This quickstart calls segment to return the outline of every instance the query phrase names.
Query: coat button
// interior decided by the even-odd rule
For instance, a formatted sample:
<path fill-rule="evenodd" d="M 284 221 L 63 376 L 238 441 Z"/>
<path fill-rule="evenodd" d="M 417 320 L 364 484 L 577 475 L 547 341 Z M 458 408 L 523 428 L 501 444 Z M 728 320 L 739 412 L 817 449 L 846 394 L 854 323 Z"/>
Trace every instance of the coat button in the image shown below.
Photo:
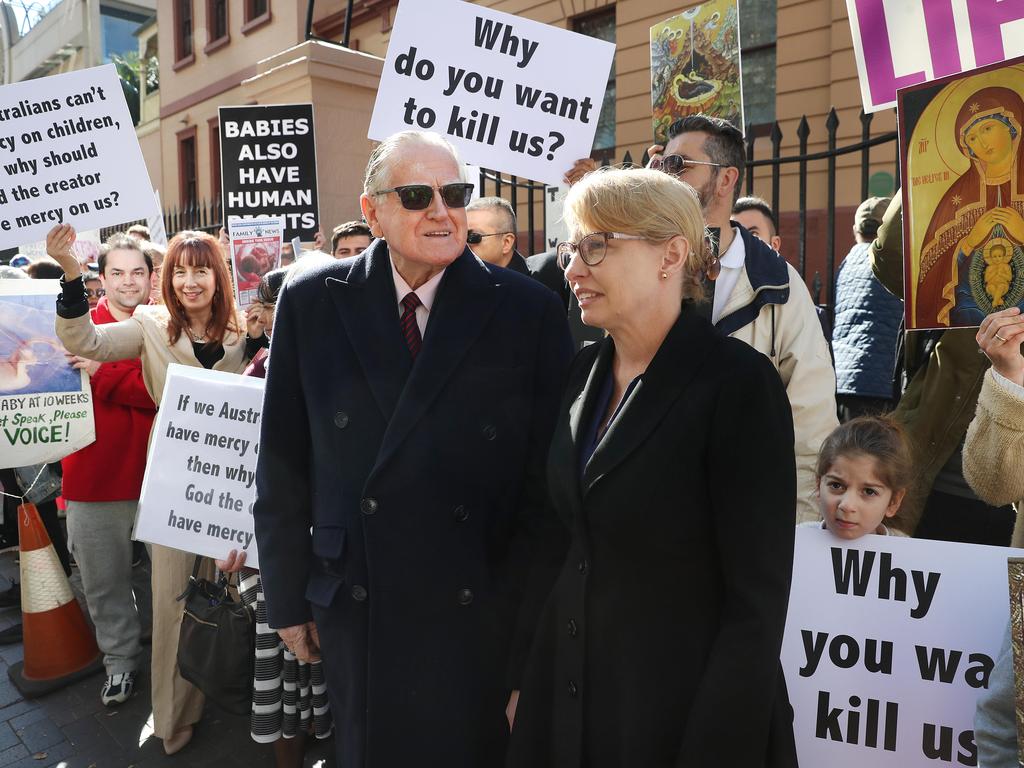
<path fill-rule="evenodd" d="M 486 440 L 491 441 L 495 440 L 497 436 L 497 430 L 495 426 L 491 424 L 487 424 L 482 428 L 481 432 L 483 436 Z"/>
<path fill-rule="evenodd" d="M 362 602 L 366 600 L 368 594 L 366 588 L 360 585 L 356 585 L 352 587 L 351 592 L 353 599 L 359 602 Z"/>
<path fill-rule="evenodd" d="M 343 411 L 338 411 L 334 417 L 334 422 L 337 428 L 344 429 L 348 426 L 349 422 L 349 417 L 347 413 Z"/>
<path fill-rule="evenodd" d="M 467 521 L 470 515 L 469 511 L 462 505 L 458 505 L 453 512 L 453 516 L 456 522 L 461 523 Z"/>
<path fill-rule="evenodd" d="M 360 503 L 360 509 L 363 514 L 368 516 L 375 514 L 378 509 L 379 505 L 376 499 L 372 498 L 363 498 Z"/>
<path fill-rule="evenodd" d="M 574 619 L 569 619 L 567 627 L 569 636 L 575 638 L 577 635 L 578 629 L 577 624 Z"/>
<path fill-rule="evenodd" d="M 458 590 L 457 597 L 458 605 L 467 606 L 472 603 L 474 596 L 471 590 L 466 588 Z"/>
<path fill-rule="evenodd" d="M 578 689 L 576 684 L 574 681 L 570 680 L 567 687 L 568 691 L 570 697 L 576 698 L 578 694 Z"/>
<path fill-rule="evenodd" d="M 589 562 L 585 559 L 581 559 L 578 563 L 578 570 L 581 575 L 586 575 L 589 569 Z"/>

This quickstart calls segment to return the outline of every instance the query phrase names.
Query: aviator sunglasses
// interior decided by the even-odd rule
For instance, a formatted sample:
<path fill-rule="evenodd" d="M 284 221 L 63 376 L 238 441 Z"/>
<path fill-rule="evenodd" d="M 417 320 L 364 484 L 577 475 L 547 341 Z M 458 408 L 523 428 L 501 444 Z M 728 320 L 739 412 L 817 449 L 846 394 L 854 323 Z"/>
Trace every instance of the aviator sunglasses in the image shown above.
<path fill-rule="evenodd" d="M 392 192 L 397 194 L 403 207 L 408 210 L 418 211 L 427 209 L 433 200 L 435 188 L 425 184 L 414 184 L 381 190 L 374 194 L 381 195 Z M 474 188 L 474 184 L 464 183 L 450 183 L 437 188 L 446 207 L 451 208 L 465 208 L 470 201 Z"/>
<path fill-rule="evenodd" d="M 722 164 L 708 161 L 699 161 L 685 158 L 677 154 L 655 157 L 651 162 L 649 167 L 654 170 L 657 170 L 673 176 L 678 176 L 694 166 L 707 166 L 719 168 L 726 167 Z"/>

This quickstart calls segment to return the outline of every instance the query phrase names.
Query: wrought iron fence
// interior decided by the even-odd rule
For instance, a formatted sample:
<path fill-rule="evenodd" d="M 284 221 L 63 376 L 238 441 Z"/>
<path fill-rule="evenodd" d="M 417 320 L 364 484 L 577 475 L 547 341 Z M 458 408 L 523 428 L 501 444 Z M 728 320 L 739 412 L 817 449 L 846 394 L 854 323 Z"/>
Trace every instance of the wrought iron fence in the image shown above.
<path fill-rule="evenodd" d="M 868 198 L 872 149 L 896 142 L 897 134 L 893 131 L 871 136 L 872 114 L 860 113 L 861 137 L 858 142 L 838 147 L 839 116 L 834 108 L 827 115 L 824 126 L 827 150 L 808 152 L 812 130 L 805 115 L 795 131 L 799 142 L 796 154 L 782 155 L 781 148 L 784 135 L 778 123 L 773 124 L 767 136 L 771 149 L 770 157 L 756 158 L 756 150 L 765 135 L 748 126 L 745 192 L 752 195 L 766 168 L 770 173 L 770 192 L 764 196 L 771 206 L 777 222 L 782 211 L 781 182 L 783 167 L 795 165 L 797 169 L 797 202 L 798 226 L 796 266 L 806 281 L 808 261 L 808 181 L 814 164 L 825 163 L 826 200 L 824 208 L 811 209 L 810 213 L 820 216 L 823 211 L 825 220 L 824 277 L 816 271 L 811 282 L 812 295 L 820 306 L 831 308 L 834 304 L 836 257 L 836 214 L 837 158 L 851 154 L 860 154 L 860 200 Z M 481 168 L 479 178 L 480 196 L 499 196 L 508 200 L 520 215 L 521 250 L 528 254 L 545 251 L 545 185 Z M 222 224 L 221 200 L 193 202 L 181 207 L 171 207 L 164 210 L 164 224 L 169 237 L 184 229 L 199 229 L 216 235 Z M 900 168 L 897 151 L 894 166 L 895 189 L 899 187 Z M 620 162 L 623 167 L 635 166 L 631 154 L 627 151 Z M 128 225 L 102 230 L 103 237 Z M 648 158 L 646 150 L 638 165 L 646 165 Z"/>

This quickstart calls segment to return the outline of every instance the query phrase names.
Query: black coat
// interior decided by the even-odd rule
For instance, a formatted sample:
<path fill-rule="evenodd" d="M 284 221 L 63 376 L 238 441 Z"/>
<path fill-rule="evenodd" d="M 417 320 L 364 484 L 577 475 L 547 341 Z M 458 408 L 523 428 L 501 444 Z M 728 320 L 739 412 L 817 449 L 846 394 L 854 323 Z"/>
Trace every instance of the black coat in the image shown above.
<path fill-rule="evenodd" d="M 783 385 L 768 359 L 743 343 L 720 335 L 706 320 L 687 308 L 673 328 L 580 475 L 579 450 L 613 357 L 612 339 L 587 347 L 574 362 L 549 457 L 549 487 L 560 516 L 573 527 L 570 551 L 544 610 L 526 671 L 507 763 L 518 768 L 741 768 L 796 766 L 792 716 L 779 659 L 793 562 L 795 475 L 792 417 Z"/>
<path fill-rule="evenodd" d="M 264 406 L 254 516 L 270 626 L 281 628 L 316 619 L 337 733 L 338 764 L 349 767 L 441 766 L 471 768 L 500 765 L 509 734 L 503 711 L 511 688 L 516 687 L 538 614 L 520 598 L 531 573 L 538 542 L 557 535 L 557 520 L 547 500 L 544 463 L 572 351 L 563 310 L 551 293 L 530 279 L 480 262 L 468 249 L 445 270 L 419 354 L 414 364 L 400 332 L 398 307 L 386 243 L 378 240 L 363 254 L 302 275 L 283 289 L 278 303 Z"/>

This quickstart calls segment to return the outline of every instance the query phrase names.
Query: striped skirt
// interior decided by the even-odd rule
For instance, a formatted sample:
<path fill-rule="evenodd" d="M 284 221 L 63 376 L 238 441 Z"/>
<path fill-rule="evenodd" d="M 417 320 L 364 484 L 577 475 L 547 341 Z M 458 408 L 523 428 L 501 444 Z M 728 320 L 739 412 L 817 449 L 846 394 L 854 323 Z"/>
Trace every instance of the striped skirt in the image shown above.
<path fill-rule="evenodd" d="M 245 569 L 242 574 L 240 589 L 242 599 L 246 605 L 254 606 L 256 619 L 256 640 L 254 686 L 251 722 L 251 736 L 258 743 L 270 743 L 282 738 L 291 738 L 301 732 L 312 732 L 319 740 L 328 737 L 333 729 L 333 720 L 329 708 L 326 683 L 321 662 L 307 663 L 298 660 L 286 647 L 276 631 L 268 627 L 265 600 L 258 571 Z"/>

